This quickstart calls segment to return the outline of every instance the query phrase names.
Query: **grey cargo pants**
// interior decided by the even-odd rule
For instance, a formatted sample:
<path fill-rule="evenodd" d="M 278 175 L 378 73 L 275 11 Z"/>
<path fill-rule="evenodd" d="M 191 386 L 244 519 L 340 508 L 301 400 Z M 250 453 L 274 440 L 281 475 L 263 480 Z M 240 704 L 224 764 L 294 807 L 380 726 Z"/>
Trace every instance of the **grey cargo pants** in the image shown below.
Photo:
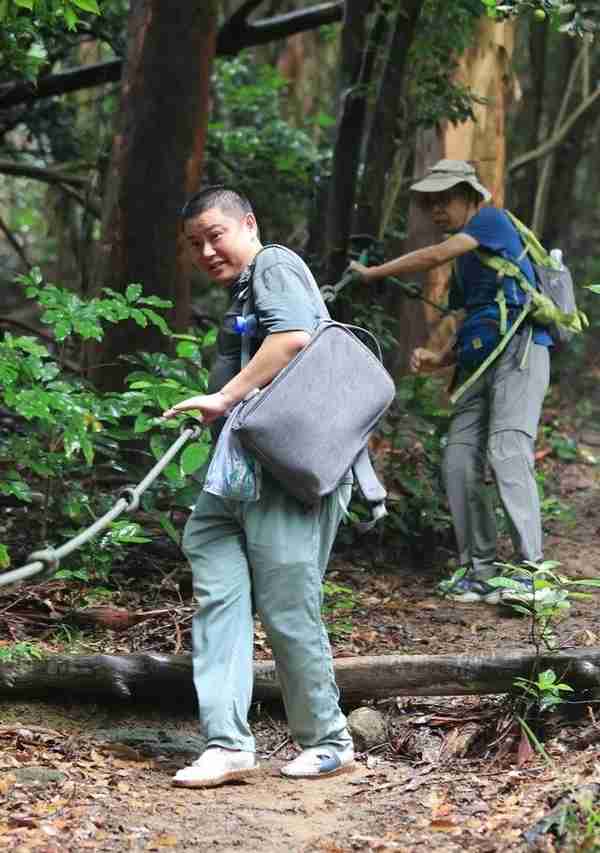
<path fill-rule="evenodd" d="M 542 405 L 549 381 L 549 352 L 546 346 L 533 344 L 522 367 L 523 345 L 527 335 L 517 335 L 494 365 L 486 371 L 457 404 L 450 426 L 443 467 L 443 475 L 459 551 L 460 565 L 472 567 L 472 577 L 484 580 L 499 574 L 493 564 L 496 559 L 496 525 L 491 490 L 484 484 L 486 458 L 492 469 L 502 504 L 507 516 L 517 559 L 537 562 L 542 559 L 542 534 L 538 493 L 534 473 L 534 447 Z"/>
<path fill-rule="evenodd" d="M 342 485 L 313 508 L 304 507 L 263 471 L 262 494 L 257 502 L 242 502 L 202 492 L 184 530 L 183 549 L 192 565 L 194 594 L 198 609 L 192 625 L 194 682 L 198 697 L 201 732 L 209 745 L 254 752 L 255 744 L 248 722 L 253 680 L 253 606 L 258 613 L 272 647 L 291 733 L 302 747 L 327 746 L 341 750 L 352 743 L 339 704 L 328 637 L 321 618 L 322 580 L 344 507 L 350 501 L 351 485 Z"/>

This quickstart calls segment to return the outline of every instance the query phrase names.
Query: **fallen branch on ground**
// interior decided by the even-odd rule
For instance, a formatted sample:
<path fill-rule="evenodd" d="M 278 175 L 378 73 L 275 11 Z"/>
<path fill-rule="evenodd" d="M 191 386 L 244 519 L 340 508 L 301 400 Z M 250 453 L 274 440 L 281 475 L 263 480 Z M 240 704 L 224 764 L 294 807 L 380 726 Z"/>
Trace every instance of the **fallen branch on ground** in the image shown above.
<path fill-rule="evenodd" d="M 600 647 L 587 647 L 544 654 L 538 659 L 529 649 L 491 656 L 461 655 L 394 655 L 339 658 L 334 661 L 336 677 L 344 704 L 351 705 L 367 698 L 384 698 L 392 696 L 427 696 L 499 694 L 509 692 L 516 677 L 530 678 L 535 667 L 541 670 L 551 668 L 576 689 L 600 691 Z M 54 656 L 40 661 L 5 664 L 0 667 L 0 698 L 76 698 L 97 697 L 135 702 L 156 701 L 173 704 L 193 700 L 191 656 L 146 653 L 128 655 Z M 254 701 L 278 701 L 281 694 L 274 663 L 270 661 L 257 661 L 254 666 Z"/>

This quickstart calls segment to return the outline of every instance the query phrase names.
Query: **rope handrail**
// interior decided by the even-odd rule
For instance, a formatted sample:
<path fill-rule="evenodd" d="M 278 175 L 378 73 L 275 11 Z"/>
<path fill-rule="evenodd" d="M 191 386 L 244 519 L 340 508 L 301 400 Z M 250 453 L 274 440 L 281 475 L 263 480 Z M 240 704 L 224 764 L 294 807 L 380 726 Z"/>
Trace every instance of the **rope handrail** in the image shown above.
<path fill-rule="evenodd" d="M 86 529 L 56 549 L 49 547 L 31 554 L 26 564 L 18 569 L 0 573 L 0 587 L 25 580 L 45 570 L 48 578 L 58 571 L 61 559 L 68 555 L 103 531 L 119 516 L 124 512 L 129 513 L 136 511 L 139 507 L 139 499 L 167 465 L 188 441 L 199 436 L 202 430 L 201 426 L 193 425 L 185 428 L 177 439 L 146 475 L 136 487 L 127 487 L 121 490 L 120 496 L 113 507 Z"/>

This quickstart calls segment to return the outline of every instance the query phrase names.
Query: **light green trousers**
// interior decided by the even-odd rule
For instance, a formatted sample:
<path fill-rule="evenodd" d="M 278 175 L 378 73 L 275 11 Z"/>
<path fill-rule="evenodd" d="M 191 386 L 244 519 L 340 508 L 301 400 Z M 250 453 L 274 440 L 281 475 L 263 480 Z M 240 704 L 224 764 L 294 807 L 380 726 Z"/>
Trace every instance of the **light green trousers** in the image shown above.
<path fill-rule="evenodd" d="M 192 628 L 194 681 L 198 699 L 201 731 L 209 746 L 255 751 L 255 742 L 247 721 L 252 694 L 253 672 L 253 609 L 257 612 L 271 643 L 291 733 L 302 747 L 326 745 L 343 750 L 351 741 L 344 716 L 340 711 L 329 642 L 321 616 L 322 580 L 341 517 L 352 487 L 344 484 L 314 508 L 307 508 L 286 492 L 264 472 L 262 494 L 258 502 L 239 502 L 202 492 L 184 530 L 183 548 L 192 566 L 195 599 L 198 606 Z"/>
<path fill-rule="evenodd" d="M 534 447 L 542 405 L 549 383 L 549 352 L 546 346 L 532 344 L 524 365 L 522 364 L 524 336 L 516 336 L 495 364 L 486 371 L 458 403 L 450 425 L 443 467 L 444 479 L 459 551 L 460 564 L 473 567 L 471 576 L 485 580 L 500 573 L 493 564 L 496 559 L 496 523 L 492 493 L 485 483 L 486 460 L 490 464 L 507 519 L 517 560 L 542 561 L 542 535 L 539 499 L 534 470 Z"/>

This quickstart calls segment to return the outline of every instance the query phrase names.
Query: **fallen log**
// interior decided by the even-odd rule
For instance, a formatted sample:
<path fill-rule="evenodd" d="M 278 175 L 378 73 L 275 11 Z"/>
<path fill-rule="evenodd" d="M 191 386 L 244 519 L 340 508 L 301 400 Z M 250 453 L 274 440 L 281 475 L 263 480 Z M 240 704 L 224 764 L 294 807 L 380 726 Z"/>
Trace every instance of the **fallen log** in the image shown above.
<path fill-rule="evenodd" d="M 468 655 L 392 655 L 337 658 L 334 663 L 336 677 L 344 705 L 353 705 L 365 699 L 412 696 L 479 695 L 509 693 L 516 677 L 530 678 L 533 672 L 552 668 L 560 679 L 566 681 L 577 690 L 585 690 L 600 695 L 600 647 L 587 647 L 542 654 L 539 658 L 529 649 L 488 656 Z M 101 698 L 133 702 L 151 701 L 169 704 L 193 701 L 191 656 L 145 653 L 128 655 L 55 656 L 40 660 L 0 665 L 0 698 L 52 698 L 56 699 Z M 270 702 L 280 700 L 280 689 L 273 661 L 256 661 L 254 667 L 254 701 Z"/>

